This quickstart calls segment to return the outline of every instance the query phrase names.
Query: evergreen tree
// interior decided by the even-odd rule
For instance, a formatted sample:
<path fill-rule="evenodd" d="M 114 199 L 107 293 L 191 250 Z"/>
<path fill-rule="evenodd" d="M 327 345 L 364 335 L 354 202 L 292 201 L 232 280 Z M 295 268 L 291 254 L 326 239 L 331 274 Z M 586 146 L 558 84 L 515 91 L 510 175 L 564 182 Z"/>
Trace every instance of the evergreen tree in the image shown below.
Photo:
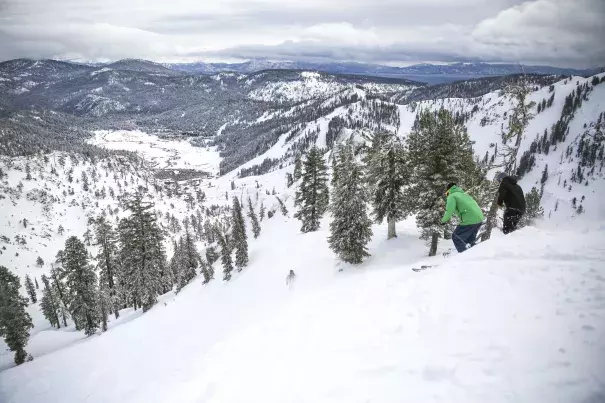
<path fill-rule="evenodd" d="M 37 297 L 35 287 L 29 275 L 26 275 L 25 280 L 25 284 L 26 290 L 29 296 L 31 303 L 37 303 Z"/>
<path fill-rule="evenodd" d="M 403 187 L 409 184 L 409 172 L 407 167 L 404 146 L 394 135 L 378 133 L 373 138 L 372 147 L 367 158 L 367 165 L 368 169 L 367 181 L 370 186 L 374 218 L 376 222 L 381 223 L 386 219 L 388 223 L 388 231 L 387 240 L 396 237 L 396 222 L 405 219 L 409 212 L 409 204 L 403 192 Z"/>
<path fill-rule="evenodd" d="M 36 265 L 39 267 L 43 267 L 44 265 L 44 261 L 39 255 L 36 260 Z"/>
<path fill-rule="evenodd" d="M 100 216 L 95 222 L 95 229 L 94 234 L 95 240 L 95 244 L 98 248 L 98 253 L 96 257 L 97 265 L 99 272 L 99 287 L 102 291 L 99 295 L 107 296 L 109 309 L 114 312 L 116 319 L 119 318 L 120 296 L 117 281 L 120 275 L 119 271 L 120 267 L 118 260 L 118 244 L 117 235 L 111 224 L 106 220 L 104 216 Z"/>
<path fill-rule="evenodd" d="M 36 277 L 34 277 L 34 280 L 36 289 L 39 289 L 39 285 Z"/>
<path fill-rule="evenodd" d="M 255 239 L 260 235 L 261 228 L 257 217 L 253 207 L 252 202 L 250 197 L 248 197 L 248 217 L 250 218 L 252 225 L 253 234 Z"/>
<path fill-rule="evenodd" d="M 29 181 L 30 180 L 32 180 L 31 171 L 31 169 L 29 163 L 27 163 L 25 169 L 26 173 L 26 177 L 25 179 Z"/>
<path fill-rule="evenodd" d="M 264 201 L 261 201 L 261 204 L 259 214 L 260 221 L 262 222 L 265 216 L 266 210 L 265 206 L 264 205 Z"/>
<path fill-rule="evenodd" d="M 365 189 L 362 168 L 354 159 L 352 148 L 349 144 L 341 150 L 341 159 L 338 164 L 339 176 L 334 190 L 330 209 L 334 218 L 330 225 L 330 235 L 328 239 L 329 246 L 343 261 L 353 264 L 360 264 L 365 257 L 369 256 L 366 246 L 372 237 L 371 221 L 368 217 L 366 206 L 367 193 Z"/>
<path fill-rule="evenodd" d="M 60 302 L 58 296 L 53 288 L 50 283 L 49 279 L 43 274 L 41 278 L 44 286 L 40 305 L 42 312 L 45 317 L 54 327 L 61 328 L 59 316 L 59 304 Z"/>
<path fill-rule="evenodd" d="M 194 241 L 188 229 L 190 226 L 186 225 L 186 234 L 182 236 L 175 250 L 175 252 L 171 260 L 171 266 L 176 267 L 177 277 L 177 293 L 194 278 L 197 274 L 197 269 L 202 259 L 199 253 L 196 249 Z"/>
<path fill-rule="evenodd" d="M 111 307 L 113 303 L 112 298 L 109 293 L 109 289 L 100 287 L 97 290 L 97 303 L 98 310 L 97 314 L 100 320 L 101 328 L 103 332 L 107 331 L 108 327 L 108 317 L 110 313 Z"/>
<path fill-rule="evenodd" d="M 67 319 L 71 317 L 71 313 L 69 309 L 69 301 L 66 288 L 63 282 L 64 277 L 64 273 L 62 267 L 62 262 L 57 265 L 53 265 L 51 269 L 51 274 L 53 291 L 58 300 L 57 308 L 59 316 L 62 320 L 65 327 L 67 326 Z M 62 252 L 61 250 L 59 256 L 61 256 L 62 261 Z"/>
<path fill-rule="evenodd" d="M 297 156 L 295 159 L 295 163 L 294 167 L 293 176 L 294 181 L 298 181 L 301 177 L 302 173 L 302 165 L 300 156 Z"/>
<path fill-rule="evenodd" d="M 464 185 L 460 181 L 476 169 L 471 142 L 464 126 L 455 123 L 454 119 L 449 111 L 442 109 L 436 113 L 425 111 L 421 113 L 417 127 L 413 129 L 408 138 L 408 155 L 410 165 L 412 169 L 411 185 L 408 191 L 414 203 L 414 209 L 417 213 L 416 222 L 421 232 L 421 238 L 429 242 L 429 257 L 436 254 L 438 241 L 443 235 L 444 229 L 441 225 L 441 219 L 445 211 L 444 193 L 447 183 L 454 182 Z"/>
<path fill-rule="evenodd" d="M 275 196 L 278 202 L 280 208 L 280 212 L 281 212 L 283 216 L 288 217 L 289 212 L 288 211 L 287 207 L 286 207 L 284 202 L 282 201 L 280 197 L 276 195 L 277 196 Z"/>
<path fill-rule="evenodd" d="M 209 265 L 213 265 L 218 259 L 220 257 L 214 246 L 208 246 L 206 250 L 206 259 Z"/>
<path fill-rule="evenodd" d="M 27 344 L 29 336 L 29 331 L 33 326 L 30 315 L 26 312 L 27 300 L 19 294 L 20 284 L 19 278 L 11 273 L 6 267 L 0 265 L 0 337 L 3 337 L 9 349 L 15 353 L 14 360 L 15 364 L 20 365 L 28 358 L 25 348 Z"/>
<path fill-rule="evenodd" d="M 231 222 L 233 230 L 233 238 L 236 257 L 235 264 L 238 268 L 238 271 L 241 271 L 243 267 L 248 264 L 248 249 L 246 229 L 245 222 L 243 217 L 241 204 L 235 196 L 233 199 L 233 204 Z"/>
<path fill-rule="evenodd" d="M 97 302 L 97 280 L 96 275 L 88 260 L 88 255 L 85 245 L 76 236 L 71 236 L 66 240 L 63 258 L 63 268 L 66 274 L 66 280 L 67 286 L 70 291 L 70 308 L 72 315 L 84 329 L 86 335 L 90 335 L 94 334 L 99 325 L 98 309 Z"/>
<path fill-rule="evenodd" d="M 320 221 L 327 209 L 329 204 L 329 195 L 327 171 L 327 167 L 324 161 L 323 156 L 318 148 L 314 146 L 309 151 L 303 165 L 302 182 L 296 194 L 295 203 L 299 210 L 295 213 L 295 218 L 299 219 L 302 223 L 301 230 L 303 233 L 315 231 L 320 228 Z"/>
<path fill-rule="evenodd" d="M 167 270 L 167 265 L 164 246 L 163 247 L 164 235 L 157 222 L 157 218 L 153 212 L 154 204 L 144 200 L 144 195 L 140 192 L 127 198 L 123 207 L 130 212 L 130 216 L 121 220 L 118 227 L 120 244 L 119 256 L 126 273 L 125 280 L 129 295 L 135 308 L 142 307 L 144 312 L 148 310 L 157 302 L 157 297 L 162 288 L 161 274 Z"/>
<path fill-rule="evenodd" d="M 290 172 L 286 173 L 286 183 L 288 188 L 289 188 L 293 185 L 294 181 L 293 176 Z"/>
<path fill-rule="evenodd" d="M 232 278 L 231 273 L 233 270 L 233 264 L 231 255 L 232 253 L 231 247 L 225 236 L 221 231 L 217 229 L 216 234 L 221 250 L 221 262 L 223 266 L 223 271 L 224 275 L 223 280 L 228 281 Z"/>
<path fill-rule="evenodd" d="M 204 279 L 203 284 L 207 284 L 209 282 L 213 279 L 214 279 L 214 269 L 212 265 L 208 262 L 207 262 L 202 259 L 200 263 L 201 267 L 201 274 L 203 275 Z"/>
<path fill-rule="evenodd" d="M 63 235 L 64 233 L 64 227 L 61 225 L 60 224 L 57 231 L 59 235 Z"/>
<path fill-rule="evenodd" d="M 541 206 L 541 195 L 536 187 L 532 187 L 531 191 L 525 195 L 526 205 L 526 211 L 523 215 L 520 221 L 520 227 L 524 227 L 528 225 L 532 225 L 536 219 L 542 218 L 544 215 L 544 210 Z"/>

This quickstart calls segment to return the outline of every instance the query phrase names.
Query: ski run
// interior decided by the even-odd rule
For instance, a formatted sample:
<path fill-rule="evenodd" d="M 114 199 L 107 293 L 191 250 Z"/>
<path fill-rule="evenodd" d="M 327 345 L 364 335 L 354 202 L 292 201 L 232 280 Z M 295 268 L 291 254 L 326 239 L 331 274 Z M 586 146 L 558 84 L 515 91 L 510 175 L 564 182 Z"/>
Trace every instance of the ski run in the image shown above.
<path fill-rule="evenodd" d="M 463 253 L 451 252 L 451 240 L 440 240 L 436 256 L 429 257 L 413 215 L 397 223 L 397 237 L 387 240 L 388 224 L 373 224 L 365 258 L 357 266 L 344 262 L 330 248 L 332 212 L 320 219 L 318 231 L 302 233 L 295 204 L 297 184 L 288 187 L 285 178 L 295 170 L 292 163 L 260 175 L 240 178 L 235 171 L 219 177 L 220 156 L 214 147 L 197 147 L 179 138 L 166 140 L 140 131 L 98 131 L 89 142 L 103 148 L 136 152 L 139 157 L 115 155 L 94 161 L 55 152 L 44 157 L 1 157 L 4 178 L 0 202 L 4 241 L 0 262 L 24 280 L 26 274 L 40 282 L 69 236 L 86 234 L 89 219 L 107 213 L 113 222 L 129 216 L 114 199 L 99 194 L 146 185 L 153 181 L 152 169 L 162 169 L 174 178 L 192 169 L 205 171 L 205 177 L 185 183 L 171 194 L 155 192 L 151 196 L 163 226 L 175 226 L 191 214 L 195 198 L 219 209 L 242 202 L 248 246 L 248 265 L 225 282 L 220 259 L 214 263 L 215 279 L 205 284 L 200 273 L 178 292 L 168 291 L 148 310 L 128 308 L 109 318 L 107 331 L 87 336 L 71 322 L 57 330 L 41 314 L 39 301 L 26 307 L 34 323 L 26 349 L 34 360 L 15 366 L 12 351 L 0 340 L 0 403 L 399 403 L 403 402 L 492 403 L 605 403 L 605 185 L 601 171 L 573 186 L 566 181 L 579 165 L 563 151 L 578 144 L 579 136 L 569 136 L 558 144 L 559 151 L 537 155 L 534 166 L 519 182 L 526 193 L 540 187 L 545 217 L 505 237 L 497 228 L 490 239 Z M 388 128 L 402 136 L 410 132 L 420 109 L 436 110 L 442 107 L 469 112 L 477 104 L 482 110 L 467 123 L 477 157 L 492 153 L 507 106 L 498 93 L 490 93 L 469 103 L 459 98 L 397 106 L 398 126 Z M 552 95 L 554 104 L 531 120 L 518 155 L 530 148 L 531 141 L 556 122 L 568 95 L 592 79 L 575 77 L 535 91 L 529 97 L 538 102 Z M 596 126 L 585 126 L 605 113 L 605 84 L 595 85 L 569 123 L 570 132 L 594 134 Z M 273 87 L 290 95 L 284 99 L 313 97 L 324 89 L 310 72 L 302 89 L 294 83 Z M 269 157 L 285 155 L 288 144 L 285 135 L 265 152 L 239 167 L 247 169 Z M 309 125 L 320 131 L 314 142 L 324 148 L 330 119 L 348 113 L 343 107 Z M 262 204 L 271 215 L 260 222 L 261 234 L 253 238 L 249 206 L 258 212 Z M 363 142 L 363 136 L 345 128 L 339 141 Z M 98 195 L 80 189 L 90 180 Z M 94 242 L 86 247 L 93 256 L 99 251 Z M 166 253 L 170 259 L 175 248 L 167 241 Z M 257 91 L 254 96 L 263 100 L 270 92 Z M 59 164 L 58 174 L 47 172 Z M 295 279 L 285 280 L 292 269 Z M 171 233 L 184 234 L 180 226 Z M 196 242 L 201 254 L 205 244 Z M 46 263 L 35 265 L 37 256 Z"/>

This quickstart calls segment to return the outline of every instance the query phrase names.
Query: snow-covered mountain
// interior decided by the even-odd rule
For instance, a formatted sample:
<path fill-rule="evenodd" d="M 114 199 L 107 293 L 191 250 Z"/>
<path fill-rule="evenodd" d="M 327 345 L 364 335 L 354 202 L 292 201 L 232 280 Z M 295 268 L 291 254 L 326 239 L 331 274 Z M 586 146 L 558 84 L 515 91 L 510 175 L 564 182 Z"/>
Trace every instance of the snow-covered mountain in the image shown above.
<path fill-rule="evenodd" d="M 399 238 L 386 241 L 386 225 L 374 225 L 369 259 L 357 268 L 337 261 L 326 242 L 331 217 L 325 216 L 317 233 L 301 234 L 298 220 L 293 218 L 296 186 L 288 186 L 286 175 L 293 172 L 295 159 L 315 144 L 328 152 L 337 144 L 351 138 L 361 143 L 369 132 L 390 131 L 405 139 L 421 110 L 449 109 L 468 129 L 477 158 L 491 160 L 512 105 L 499 89 L 521 78 L 492 78 L 438 86 L 418 85 L 407 81 L 326 74 L 313 71 L 264 71 L 252 74 L 222 73 L 201 77 L 97 66 L 71 67 L 50 63 L 48 75 L 33 74 L 42 67 L 14 62 L 0 65 L 0 151 L 0 253 L 0 263 L 22 278 L 27 274 L 38 280 L 49 271 L 66 239 L 74 234 L 84 240 L 89 253 L 95 257 L 99 247 L 88 241 L 91 220 L 103 215 L 113 223 L 127 216 L 122 197 L 140 188 L 145 188 L 165 237 L 168 258 L 173 254 L 173 243 L 185 232 L 183 219 L 197 223 L 195 246 L 204 256 L 212 244 L 201 222 L 225 224 L 233 198 L 250 201 L 254 210 L 267 209 L 260 236 L 254 240 L 248 227 L 250 264 L 228 282 L 221 281 L 221 261 L 215 262 L 216 278 L 205 285 L 199 275 L 177 295 L 169 290 L 149 312 L 125 308 L 118 319 L 110 318 L 107 332 L 86 337 L 70 320 L 67 327 L 53 328 L 40 312 L 39 303 L 27 306 L 35 325 L 26 349 L 35 359 L 12 369 L 12 353 L 0 349 L 0 401 L 13 403 L 62 402 L 364 402 L 368 401 L 533 402 L 539 399 L 567 403 L 600 401 L 605 391 L 598 375 L 605 370 L 605 325 L 604 177 L 605 73 L 589 77 L 530 76 L 534 116 L 524 134 L 519 153 L 523 190 L 543 187 L 544 221 L 505 237 L 499 233 L 464 254 L 429 258 L 412 217 L 398 224 Z M 284 281 L 290 269 L 297 273 L 296 282 L 288 288 Z M 409 269 L 423 265 L 434 266 L 418 274 Z M 439 253 L 451 246 L 441 241 Z M 23 85 L 26 76 L 36 85 Z"/>
<path fill-rule="evenodd" d="M 529 74 L 571 75 L 586 76 L 598 73 L 600 69 L 587 69 L 583 70 L 545 66 L 535 66 L 516 64 L 496 64 L 476 62 L 468 63 L 434 64 L 423 63 L 404 67 L 395 67 L 382 65 L 351 62 L 328 62 L 324 63 L 299 61 L 273 61 L 262 59 L 257 59 L 241 63 L 180 63 L 164 64 L 169 68 L 187 73 L 210 74 L 229 71 L 247 74 L 267 70 L 279 70 L 286 69 L 320 71 L 335 74 L 353 74 L 373 76 L 398 77 L 435 84 L 482 77 L 499 76 L 524 73 Z"/>

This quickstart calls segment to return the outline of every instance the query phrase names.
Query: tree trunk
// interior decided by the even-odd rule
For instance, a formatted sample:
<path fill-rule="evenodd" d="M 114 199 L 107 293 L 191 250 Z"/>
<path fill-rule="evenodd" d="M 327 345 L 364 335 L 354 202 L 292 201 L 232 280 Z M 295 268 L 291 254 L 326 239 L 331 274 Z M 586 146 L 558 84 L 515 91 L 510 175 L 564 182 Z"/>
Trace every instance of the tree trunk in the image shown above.
<path fill-rule="evenodd" d="M 493 228 L 496 227 L 497 219 L 498 206 L 497 202 L 498 198 L 497 195 L 492 202 L 490 209 L 487 216 L 486 228 L 483 234 L 482 233 L 481 242 L 486 241 L 490 239 Z"/>
<path fill-rule="evenodd" d="M 439 240 L 438 233 L 433 233 L 432 235 L 430 248 L 429 255 L 430 256 L 435 256 L 437 252 L 438 238 Z"/>
<path fill-rule="evenodd" d="M 388 232 L 387 239 L 397 238 L 396 229 L 396 221 L 393 219 L 388 219 Z"/>

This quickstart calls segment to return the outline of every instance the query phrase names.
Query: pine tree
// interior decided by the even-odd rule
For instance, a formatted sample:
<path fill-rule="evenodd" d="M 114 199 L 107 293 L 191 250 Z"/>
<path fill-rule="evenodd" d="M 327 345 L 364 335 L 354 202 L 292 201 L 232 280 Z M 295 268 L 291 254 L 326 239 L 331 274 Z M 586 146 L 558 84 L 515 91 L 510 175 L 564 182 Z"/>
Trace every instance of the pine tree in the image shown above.
<path fill-rule="evenodd" d="M 213 265 L 218 259 L 220 256 L 213 245 L 206 248 L 206 259 L 209 265 Z"/>
<path fill-rule="evenodd" d="M 301 230 L 303 233 L 315 231 L 320 228 L 320 221 L 327 209 L 329 204 L 329 196 L 327 168 L 320 150 L 315 145 L 309 151 L 303 166 L 302 182 L 296 194 L 295 203 L 299 210 L 295 213 L 295 218 L 299 219 L 302 223 Z"/>
<path fill-rule="evenodd" d="M 128 197 L 124 203 L 124 208 L 132 214 L 130 216 L 121 220 L 118 227 L 120 246 L 119 256 L 126 273 L 125 279 L 128 295 L 131 299 L 135 308 L 142 307 L 144 312 L 150 309 L 157 301 L 157 297 L 162 289 L 161 274 L 167 270 L 167 265 L 164 246 L 163 247 L 164 235 L 157 222 L 157 218 L 153 212 L 154 207 L 153 203 L 145 201 L 142 192 Z"/>
<path fill-rule="evenodd" d="M 294 182 L 293 176 L 290 172 L 286 173 L 286 184 L 289 189 L 293 184 Z"/>
<path fill-rule="evenodd" d="M 62 263 L 59 263 L 59 265 L 53 265 L 51 269 L 51 274 L 53 291 L 58 299 L 57 309 L 59 315 L 62 320 L 65 327 L 67 326 L 67 319 L 71 317 L 71 313 L 69 309 L 69 301 L 66 288 L 63 282 L 64 276 L 64 272 L 62 268 Z M 60 251 L 61 261 L 62 259 L 62 251 Z"/>
<path fill-rule="evenodd" d="M 35 287 L 29 275 L 26 275 L 25 280 L 25 286 L 31 302 L 33 304 L 37 303 L 37 297 Z"/>
<path fill-rule="evenodd" d="M 121 292 L 118 289 L 117 279 L 120 277 L 120 266 L 118 260 L 118 244 L 117 235 L 111 224 L 106 220 L 104 216 L 101 216 L 94 222 L 95 226 L 94 237 L 95 244 L 98 248 L 98 253 L 96 257 L 97 265 L 99 272 L 99 287 L 102 291 L 100 294 L 107 296 L 110 309 L 114 312 L 116 319 L 119 318 L 120 296 Z"/>
<path fill-rule="evenodd" d="M 301 177 L 302 173 L 302 165 L 300 156 L 297 156 L 295 159 L 295 163 L 294 167 L 293 176 L 294 181 L 298 181 Z"/>
<path fill-rule="evenodd" d="M 414 203 L 414 209 L 417 213 L 416 222 L 421 232 L 421 239 L 427 240 L 430 246 L 429 257 L 436 254 L 438 241 L 444 234 L 444 229 L 441 225 L 441 219 L 445 211 L 444 193 L 447 183 L 454 182 L 464 186 L 460 181 L 476 169 L 471 142 L 464 126 L 455 123 L 454 119 L 449 111 L 442 109 L 436 113 L 425 111 L 421 113 L 417 127 L 413 129 L 407 140 L 409 161 L 412 170 L 411 185 L 408 191 Z"/>
<path fill-rule="evenodd" d="M 255 239 L 260 235 L 261 228 L 257 217 L 253 207 L 252 202 L 250 197 L 248 197 L 248 217 L 250 218 L 252 225 L 253 234 Z"/>
<path fill-rule="evenodd" d="M 57 231 L 59 235 L 63 235 L 64 233 L 64 227 L 61 225 L 60 224 Z"/>
<path fill-rule="evenodd" d="M 34 277 L 34 280 L 36 289 L 39 289 L 39 285 L 36 277 Z"/>
<path fill-rule="evenodd" d="M 364 180 L 361 166 L 354 159 L 351 145 L 346 145 L 340 152 L 341 158 L 338 164 L 339 176 L 334 190 L 330 209 L 334 218 L 330 225 L 330 234 L 328 241 L 330 247 L 343 261 L 353 264 L 360 264 L 364 258 L 369 256 L 366 246 L 372 237 L 371 221 L 368 217 L 366 206 L 367 193 L 364 187 Z"/>
<path fill-rule="evenodd" d="M 265 216 L 266 210 L 265 206 L 264 205 L 264 201 L 261 201 L 261 204 L 259 214 L 260 221 L 262 222 Z"/>
<path fill-rule="evenodd" d="M 278 202 L 280 209 L 281 214 L 286 217 L 288 217 L 289 212 L 285 204 L 278 195 L 275 196 Z"/>
<path fill-rule="evenodd" d="M 248 249 L 246 229 L 245 222 L 243 217 L 241 204 L 235 196 L 233 199 L 233 204 L 231 222 L 233 230 L 233 235 L 234 247 L 236 255 L 235 265 L 238 267 L 238 271 L 241 271 L 243 267 L 248 264 Z"/>
<path fill-rule="evenodd" d="M 231 273 L 233 270 L 233 264 L 231 255 L 232 253 L 231 247 L 225 236 L 221 231 L 217 229 L 216 232 L 216 236 L 221 249 L 221 262 L 223 266 L 223 271 L 224 275 L 223 280 L 228 281 L 232 278 Z"/>
<path fill-rule="evenodd" d="M 404 219 L 409 213 L 409 204 L 403 192 L 403 187 L 409 183 L 409 177 L 404 147 L 395 135 L 378 133 L 374 136 L 372 146 L 367 158 L 367 181 L 370 186 L 374 218 L 376 222 L 381 223 L 386 219 L 388 223 L 388 232 L 387 239 L 396 238 L 396 222 Z"/>
<path fill-rule="evenodd" d="M 59 316 L 59 304 L 60 302 L 58 296 L 53 288 L 50 283 L 49 279 L 43 274 L 41 278 L 44 286 L 40 305 L 42 312 L 45 317 L 54 327 L 61 328 Z"/>
<path fill-rule="evenodd" d="M 208 262 L 207 262 L 202 259 L 200 264 L 201 266 L 201 274 L 203 275 L 204 279 L 203 284 L 207 284 L 208 283 L 213 279 L 214 279 L 214 269 L 212 265 Z"/>
<path fill-rule="evenodd" d="M 200 265 L 202 259 L 199 253 L 196 249 L 194 241 L 189 231 L 189 227 L 187 224 L 186 229 L 186 233 L 181 237 L 171 261 L 171 266 L 175 266 L 177 269 L 177 293 L 194 278 L 197 274 L 197 269 Z"/>
<path fill-rule="evenodd" d="M 44 265 L 44 261 L 39 255 L 36 260 L 36 265 L 39 267 L 43 267 Z"/>
<path fill-rule="evenodd" d="M 26 177 L 25 179 L 29 181 L 32 180 L 31 172 L 31 168 L 29 164 L 30 163 L 27 163 L 25 169 L 26 173 Z"/>
<path fill-rule="evenodd" d="M 11 273 L 6 267 L 0 265 L 0 337 L 4 337 L 5 342 L 10 350 L 15 352 L 14 360 L 15 364 L 20 365 L 28 358 L 25 348 L 27 344 L 29 336 L 29 330 L 34 327 L 30 315 L 26 312 L 27 300 L 19 294 L 20 284 L 19 278 Z"/>
<path fill-rule="evenodd" d="M 70 291 L 70 308 L 72 315 L 83 327 L 86 335 L 90 335 L 94 334 L 99 326 L 99 322 L 97 300 L 97 280 L 96 275 L 88 260 L 88 255 L 85 245 L 76 236 L 71 236 L 66 240 L 63 259 L 63 268 L 66 274 L 66 280 L 67 286 Z"/>
<path fill-rule="evenodd" d="M 520 227 L 524 227 L 528 225 L 532 225 L 536 219 L 542 218 L 544 215 L 544 210 L 541 206 L 541 195 L 536 187 L 532 187 L 531 191 L 525 195 L 526 205 L 526 212 L 522 217 L 520 221 Z"/>

